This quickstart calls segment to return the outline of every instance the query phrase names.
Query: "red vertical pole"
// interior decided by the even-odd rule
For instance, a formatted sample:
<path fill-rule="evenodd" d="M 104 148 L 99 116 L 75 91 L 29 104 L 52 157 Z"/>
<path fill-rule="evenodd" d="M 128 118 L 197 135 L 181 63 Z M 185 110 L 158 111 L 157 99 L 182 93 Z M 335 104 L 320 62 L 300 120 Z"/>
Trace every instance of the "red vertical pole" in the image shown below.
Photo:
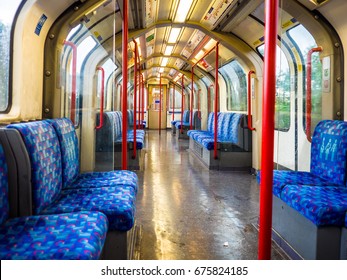
<path fill-rule="evenodd" d="M 135 159 L 136 157 L 136 149 L 137 123 L 137 112 L 136 114 L 137 106 L 137 73 L 138 75 L 137 69 L 138 65 L 137 60 L 138 54 L 137 43 L 134 39 L 133 41 L 135 45 L 135 52 L 134 71 L 134 120 L 133 127 L 134 131 L 133 148 L 133 154 L 132 158 Z"/>
<path fill-rule="evenodd" d="M 198 90 L 198 96 L 197 94 L 198 101 L 197 99 L 198 103 L 197 106 L 198 106 L 197 110 L 198 108 L 198 118 L 201 119 L 200 103 L 201 93 L 201 89 Z"/>
<path fill-rule="evenodd" d="M 122 67 L 122 73 L 123 77 L 122 82 L 122 98 L 123 96 L 122 105 L 122 170 L 127 170 L 127 85 L 128 79 L 127 75 L 128 67 L 128 52 L 127 54 L 128 48 L 128 0 L 123 0 L 123 12 L 122 31 L 123 29 L 122 36 L 122 47 L 123 51 L 122 56 L 123 56 Z"/>
<path fill-rule="evenodd" d="M 162 101 L 162 97 L 161 90 L 162 92 L 162 87 L 161 72 L 160 74 L 160 78 L 159 93 L 159 101 L 160 99 L 159 106 L 159 136 L 161 133 L 161 115 Z"/>
<path fill-rule="evenodd" d="M 193 102 L 194 98 L 193 100 L 194 90 L 194 67 L 192 67 L 191 88 L 190 105 L 190 115 L 189 120 L 190 118 L 190 130 L 192 130 L 192 126 L 193 110 Z"/>
<path fill-rule="evenodd" d="M 217 134 L 218 132 L 217 128 L 218 120 L 218 91 L 219 93 L 218 86 L 219 88 L 218 81 L 218 77 L 219 71 L 218 73 L 219 63 L 219 43 L 217 43 L 215 48 L 216 54 L 215 74 L 215 106 L 214 110 L 215 115 L 214 122 L 214 159 L 216 159 L 218 158 L 217 151 L 217 138 L 218 138 Z"/>
<path fill-rule="evenodd" d="M 73 124 L 75 124 L 76 106 L 77 83 L 77 46 L 73 43 L 69 41 L 64 41 L 64 44 L 70 46 L 72 49 L 72 88 L 71 97 L 70 114 L 70 118 Z"/>
<path fill-rule="evenodd" d="M 252 122 L 251 105 L 252 100 L 251 97 L 251 75 L 255 73 L 252 69 L 248 74 L 248 129 L 252 131 L 256 129 L 252 127 Z"/>
<path fill-rule="evenodd" d="M 100 109 L 100 121 L 98 126 L 96 126 L 96 129 L 98 129 L 102 128 L 103 124 L 103 119 L 104 101 L 104 92 L 105 74 L 105 70 L 101 67 L 97 67 L 97 70 L 100 71 L 101 71 L 101 92 Z"/>
<path fill-rule="evenodd" d="M 180 133 L 182 133 L 183 127 L 183 119 L 184 103 L 184 77 L 182 74 L 181 87 L 181 92 L 182 94 L 181 99 L 182 97 L 181 102 L 181 124 Z"/>
<path fill-rule="evenodd" d="M 172 96 L 173 100 L 173 107 L 172 120 L 174 120 L 175 106 L 175 84 L 173 84 L 173 98 Z"/>
<path fill-rule="evenodd" d="M 142 119 L 141 117 L 142 122 L 142 126 L 144 129 L 143 121 L 144 123 L 144 119 L 145 103 L 144 98 L 145 92 L 144 83 L 144 79 L 143 74 L 141 74 L 142 84 L 142 113 L 141 111 L 142 115 Z"/>
<path fill-rule="evenodd" d="M 259 235 L 258 258 L 262 260 L 271 259 L 271 238 L 272 216 L 272 195 L 273 173 L 274 139 L 274 124 L 275 102 L 276 68 L 276 45 L 277 37 L 278 15 L 278 0 L 266 0 L 266 4 L 265 9 L 266 13 L 265 18 L 265 44 L 263 94 L 262 125 L 261 169 L 260 196 L 260 216 Z"/>
<path fill-rule="evenodd" d="M 141 82 L 141 71 L 140 69 L 138 79 L 139 91 L 138 89 L 139 94 L 138 98 L 139 102 L 138 111 L 137 110 L 138 114 L 138 128 L 141 128 L 140 124 L 142 123 L 141 120 L 141 105 L 142 107 L 141 98 L 142 89 Z"/>

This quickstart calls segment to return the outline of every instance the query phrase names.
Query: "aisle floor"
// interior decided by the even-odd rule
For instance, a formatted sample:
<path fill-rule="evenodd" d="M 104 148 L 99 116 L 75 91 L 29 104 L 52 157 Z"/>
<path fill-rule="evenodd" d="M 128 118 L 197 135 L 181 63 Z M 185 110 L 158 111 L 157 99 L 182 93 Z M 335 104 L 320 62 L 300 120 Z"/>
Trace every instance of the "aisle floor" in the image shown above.
<path fill-rule="evenodd" d="M 258 220 L 259 204 L 259 189 L 255 176 L 247 172 L 223 171 L 210 171 L 188 152 L 188 140 L 179 140 L 169 131 L 162 131 L 160 136 L 158 131 L 147 131 L 144 164 L 145 168 L 137 172 L 139 177 L 140 187 L 137 199 L 137 206 L 136 221 L 138 232 L 135 253 L 136 259 L 155 260 L 219 260 L 231 259 L 246 260 L 257 259 L 258 233 L 256 226 Z M 287 259 L 286 255 L 273 243 L 272 250 L 272 259 Z"/>

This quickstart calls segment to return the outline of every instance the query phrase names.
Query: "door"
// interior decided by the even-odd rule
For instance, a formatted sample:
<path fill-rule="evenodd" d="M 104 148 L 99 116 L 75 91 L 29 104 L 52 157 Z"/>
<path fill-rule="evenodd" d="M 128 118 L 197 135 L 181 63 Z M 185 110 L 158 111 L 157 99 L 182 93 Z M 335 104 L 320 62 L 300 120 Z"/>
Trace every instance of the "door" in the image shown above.
<path fill-rule="evenodd" d="M 166 85 L 162 85 L 161 90 L 161 99 L 160 96 L 160 86 L 158 85 L 149 85 L 148 104 L 149 104 L 148 113 L 149 113 L 148 120 L 148 128 L 151 129 L 166 129 L 167 116 L 166 99 L 167 87 Z"/>

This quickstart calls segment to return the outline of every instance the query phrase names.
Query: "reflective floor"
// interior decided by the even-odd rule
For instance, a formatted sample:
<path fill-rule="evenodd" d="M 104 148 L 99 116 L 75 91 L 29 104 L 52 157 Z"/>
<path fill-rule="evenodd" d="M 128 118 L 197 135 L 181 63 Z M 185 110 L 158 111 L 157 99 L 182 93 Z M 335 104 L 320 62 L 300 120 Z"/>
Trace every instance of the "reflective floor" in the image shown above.
<path fill-rule="evenodd" d="M 259 189 L 254 175 L 245 172 L 217 171 L 210 171 L 188 152 L 188 140 L 179 140 L 169 131 L 162 131 L 160 137 L 158 131 L 147 131 L 146 140 L 146 153 L 144 161 L 144 170 L 138 171 L 140 186 L 137 201 L 136 221 L 139 232 L 136 249 L 137 258 L 148 260 L 175 260 L 212 259 L 216 260 L 229 259 L 257 259 L 258 232 L 255 227 L 258 218 L 259 204 Z M 273 244 L 272 259 L 284 259 L 288 258 Z"/>

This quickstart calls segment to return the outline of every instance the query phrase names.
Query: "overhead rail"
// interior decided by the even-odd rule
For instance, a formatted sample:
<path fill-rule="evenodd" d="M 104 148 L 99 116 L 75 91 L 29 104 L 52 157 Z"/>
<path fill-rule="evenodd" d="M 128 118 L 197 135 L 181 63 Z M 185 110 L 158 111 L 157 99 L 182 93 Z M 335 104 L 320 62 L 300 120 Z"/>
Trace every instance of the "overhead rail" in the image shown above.
<path fill-rule="evenodd" d="M 122 170 L 127 170 L 127 121 L 128 123 L 127 116 L 127 85 L 128 79 L 127 75 L 128 63 L 128 52 L 127 54 L 128 46 L 128 0 L 123 0 L 123 7 L 122 30 L 122 60 L 123 58 L 122 65 L 122 77 L 123 75 L 122 82 L 122 99 L 123 97 L 122 104 Z"/>
<path fill-rule="evenodd" d="M 311 129 L 312 121 L 311 123 L 312 117 L 312 87 L 311 83 L 312 79 L 312 54 L 316 52 L 320 52 L 324 50 L 321 46 L 310 49 L 307 54 L 306 75 L 307 75 L 306 80 L 306 135 L 308 142 L 312 142 Z"/>
<path fill-rule="evenodd" d="M 72 86 L 70 112 L 70 119 L 75 126 L 76 105 L 77 84 L 77 47 L 73 42 L 64 40 L 64 45 L 66 45 L 72 48 Z"/>
<path fill-rule="evenodd" d="M 267 260 L 271 259 L 271 239 L 272 217 L 272 195 L 273 173 L 274 139 L 274 125 L 276 73 L 276 46 L 277 38 L 278 16 L 278 0 L 266 0 L 265 5 L 266 14 L 265 17 L 265 48 L 264 63 L 263 96 L 262 126 L 261 165 L 260 198 L 259 238 L 258 251 L 258 259 L 263 260 Z"/>
<path fill-rule="evenodd" d="M 251 101 L 252 103 L 251 94 L 251 78 L 252 74 L 256 74 L 255 73 L 252 69 L 248 74 L 248 129 L 252 131 L 256 130 L 252 125 L 252 112 Z"/>
<path fill-rule="evenodd" d="M 134 97 L 133 107 L 134 112 L 133 117 L 133 128 L 134 132 L 133 147 L 133 153 L 132 158 L 135 159 L 136 157 L 136 146 L 137 126 L 137 111 L 136 113 L 137 107 L 137 79 L 138 71 L 137 73 L 138 67 L 138 47 L 137 43 L 133 38 L 133 42 L 135 46 L 134 55 L 135 55 L 134 62 L 134 93 L 133 97 Z"/>
<path fill-rule="evenodd" d="M 105 72 L 104 68 L 100 67 L 97 67 L 97 71 L 101 71 L 101 90 L 100 95 L 101 93 L 100 102 L 100 114 L 99 125 L 95 127 L 97 128 L 95 129 L 101 129 L 103 126 L 104 117 L 103 119 L 104 105 L 104 96 L 105 90 L 104 86 L 105 78 Z"/>

